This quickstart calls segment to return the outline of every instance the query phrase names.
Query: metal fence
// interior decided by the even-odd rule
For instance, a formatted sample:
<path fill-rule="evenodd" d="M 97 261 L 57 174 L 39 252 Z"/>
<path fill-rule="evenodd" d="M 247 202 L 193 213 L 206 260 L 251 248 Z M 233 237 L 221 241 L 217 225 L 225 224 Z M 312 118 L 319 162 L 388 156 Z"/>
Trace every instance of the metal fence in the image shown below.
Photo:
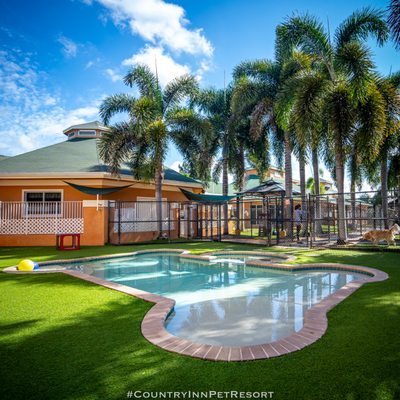
<path fill-rule="evenodd" d="M 338 237 L 338 227 L 339 221 L 338 204 L 339 194 L 328 194 L 319 196 L 311 195 L 300 197 L 269 196 L 262 198 L 256 198 L 242 199 L 231 205 L 237 221 L 235 236 L 243 238 L 264 239 L 268 245 L 285 244 L 301 244 L 309 246 L 337 243 Z M 387 228 L 400 221 L 400 209 L 397 192 L 389 192 L 386 211 L 382 204 L 380 192 L 374 191 L 355 193 L 342 193 L 345 200 L 345 210 L 344 223 L 347 237 L 349 241 L 359 241 L 367 231 Z"/>
<path fill-rule="evenodd" d="M 319 196 L 309 195 L 303 198 L 298 196 L 288 198 L 281 196 L 273 196 L 246 198 L 225 203 L 206 204 L 189 202 L 175 202 L 163 201 L 160 208 L 156 201 L 146 201 L 126 202 L 110 201 L 108 208 L 109 224 L 108 235 L 110 243 L 119 244 L 131 243 L 160 238 L 176 239 L 180 238 L 217 240 L 248 239 L 257 239 L 260 243 L 268 245 L 298 245 L 311 246 L 335 243 L 338 238 L 338 194 L 325 194 Z M 400 209 L 397 193 L 389 193 L 387 213 L 382 205 L 379 192 L 359 192 L 355 194 L 344 192 L 345 204 L 345 225 L 349 241 L 359 241 L 365 232 L 372 229 L 383 229 L 400 220 Z"/>

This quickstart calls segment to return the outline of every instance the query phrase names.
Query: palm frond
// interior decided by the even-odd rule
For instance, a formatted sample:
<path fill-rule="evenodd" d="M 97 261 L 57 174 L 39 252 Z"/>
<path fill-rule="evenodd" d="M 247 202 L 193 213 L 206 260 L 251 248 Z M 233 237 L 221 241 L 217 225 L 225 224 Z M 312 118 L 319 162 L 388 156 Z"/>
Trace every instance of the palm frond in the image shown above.
<path fill-rule="evenodd" d="M 384 19 L 384 15 L 383 11 L 371 9 L 369 6 L 360 10 L 353 12 L 337 29 L 335 33 L 335 39 L 336 47 L 338 51 L 344 46 L 354 41 L 366 41 L 369 35 L 375 37 L 378 45 L 381 46 L 385 43 L 388 38 L 388 28 Z"/>
<path fill-rule="evenodd" d="M 284 61 L 290 58 L 291 55 L 294 48 L 298 48 L 307 54 L 315 56 L 327 63 L 331 60 L 333 54 L 333 50 L 330 43 L 329 38 L 322 24 L 315 18 L 307 14 L 300 16 L 296 15 L 289 18 L 282 24 L 277 27 L 276 32 L 276 41 L 275 45 L 276 51 L 276 59 L 279 61 Z"/>
<path fill-rule="evenodd" d="M 356 107 L 351 89 L 344 80 L 337 84 L 332 88 L 330 88 L 323 106 L 322 115 L 327 117 L 330 129 L 329 130 L 334 136 L 333 140 L 335 144 L 335 152 L 340 151 L 344 156 L 348 151 L 348 147 L 351 142 L 351 140 L 357 118 Z"/>
<path fill-rule="evenodd" d="M 355 137 L 356 146 L 358 149 L 362 149 L 363 158 L 368 161 L 373 160 L 378 157 L 382 144 L 385 138 L 385 104 L 382 95 L 374 85 L 369 85 L 368 92 L 365 101 L 360 105 L 359 116 L 359 125 Z"/>
<path fill-rule="evenodd" d="M 277 84 L 279 77 L 280 70 L 276 63 L 272 61 L 264 59 L 260 59 L 256 60 L 252 60 L 244 61 L 239 64 L 234 68 L 233 73 L 233 77 L 235 81 L 243 77 L 252 78 L 250 79 L 261 81 L 268 84 Z"/>
<path fill-rule="evenodd" d="M 125 84 L 131 87 L 136 86 L 138 87 L 140 95 L 148 97 L 157 98 L 159 95 L 160 90 L 159 85 L 157 78 L 147 65 L 138 64 L 133 67 L 125 76 L 123 80 Z"/>
<path fill-rule="evenodd" d="M 223 160 L 222 158 L 218 160 L 217 160 L 213 167 L 212 174 L 212 176 L 213 182 L 218 183 L 222 172 L 223 166 Z"/>
<path fill-rule="evenodd" d="M 174 79 L 166 85 L 163 92 L 164 110 L 165 111 L 172 107 L 176 106 L 182 102 L 186 98 L 193 99 L 196 95 L 198 91 L 198 84 L 196 79 L 191 75 L 187 74 L 180 77 Z"/>
<path fill-rule="evenodd" d="M 328 87 L 328 83 L 321 74 L 311 72 L 302 76 L 297 79 L 297 87 L 295 91 L 295 98 L 291 114 L 291 124 L 293 125 L 296 135 L 301 147 L 304 148 L 308 145 L 314 147 L 319 140 L 312 140 L 315 134 L 322 131 L 322 118 L 321 111 L 325 95 Z"/>
<path fill-rule="evenodd" d="M 335 62 L 337 70 L 341 71 L 349 78 L 349 82 L 353 88 L 355 97 L 362 99 L 366 94 L 366 89 L 373 76 L 372 72 L 374 67 L 375 67 L 369 49 L 364 45 L 355 41 L 343 43 L 336 53 Z"/>
<path fill-rule="evenodd" d="M 251 113 L 251 110 L 264 98 L 268 95 L 266 86 L 262 83 L 252 81 L 244 76 L 236 81 L 232 94 L 231 107 L 232 112 L 237 115 L 243 115 Z"/>
<path fill-rule="evenodd" d="M 391 0 L 389 7 L 389 11 L 388 24 L 392 34 L 397 49 L 400 49 L 400 0 Z"/>
<path fill-rule="evenodd" d="M 132 112 L 132 118 L 135 124 L 138 128 L 145 129 L 147 125 L 157 118 L 161 116 L 158 102 L 153 99 L 154 98 L 143 96 L 136 101 L 133 107 Z"/>
<path fill-rule="evenodd" d="M 111 131 L 104 133 L 97 144 L 100 158 L 108 167 L 111 174 L 118 176 L 122 165 L 129 160 L 131 152 L 135 149 L 139 142 L 139 138 L 136 134 L 134 126 L 131 124 L 125 122 L 116 124 L 110 128 Z"/>
<path fill-rule="evenodd" d="M 265 98 L 258 103 L 254 108 L 251 114 L 250 125 L 250 135 L 253 140 L 257 140 L 261 135 L 266 124 L 274 121 L 273 108 L 273 102 L 270 98 Z"/>
<path fill-rule="evenodd" d="M 102 120 L 105 125 L 107 125 L 112 117 L 113 116 L 118 113 L 125 112 L 131 114 L 133 108 L 136 101 L 135 98 L 127 94 L 115 94 L 117 95 L 112 95 L 103 100 L 100 106 L 99 113 Z"/>

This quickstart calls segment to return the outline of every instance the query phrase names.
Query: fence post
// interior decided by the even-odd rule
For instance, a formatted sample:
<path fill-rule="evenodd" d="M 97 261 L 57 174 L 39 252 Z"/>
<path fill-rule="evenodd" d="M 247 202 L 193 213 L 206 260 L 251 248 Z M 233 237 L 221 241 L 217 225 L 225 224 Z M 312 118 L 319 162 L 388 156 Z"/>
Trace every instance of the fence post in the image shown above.
<path fill-rule="evenodd" d="M 314 211 L 313 207 L 311 205 L 311 194 L 308 194 L 308 211 L 309 209 L 308 215 L 309 233 L 309 247 L 312 248 L 313 246 L 313 234 L 312 219 L 312 215 Z"/>
<path fill-rule="evenodd" d="M 118 204 L 118 245 L 122 244 L 121 243 L 121 202 L 119 201 L 115 204 Z"/>
<path fill-rule="evenodd" d="M 329 196 L 327 196 L 327 202 L 328 218 L 328 243 L 330 244 L 331 239 L 330 228 L 330 207 Z"/>

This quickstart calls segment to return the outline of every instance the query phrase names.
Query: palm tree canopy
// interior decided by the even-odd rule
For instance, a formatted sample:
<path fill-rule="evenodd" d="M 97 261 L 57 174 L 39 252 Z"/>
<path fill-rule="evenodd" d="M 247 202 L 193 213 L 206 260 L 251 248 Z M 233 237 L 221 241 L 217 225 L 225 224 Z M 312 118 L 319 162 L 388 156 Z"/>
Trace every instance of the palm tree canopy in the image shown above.
<path fill-rule="evenodd" d="M 388 23 L 395 43 L 397 48 L 399 49 L 400 47 L 400 0 L 391 0 L 389 7 L 389 12 Z"/>
<path fill-rule="evenodd" d="M 162 89 L 158 82 L 157 76 L 145 65 L 136 65 L 124 76 L 124 83 L 130 87 L 137 87 L 140 97 L 135 97 L 128 94 L 118 94 L 107 97 L 100 106 L 100 115 L 104 123 L 108 124 L 113 116 L 124 111 L 128 114 L 128 121 L 112 125 L 110 132 L 103 135 L 99 144 L 100 155 L 109 166 L 112 173 L 117 175 L 122 163 L 129 163 L 136 178 L 150 179 L 154 176 L 156 169 L 161 167 L 166 155 L 169 139 L 175 143 L 186 161 L 190 162 L 193 154 L 197 154 L 202 142 L 212 128 L 206 118 L 191 110 L 182 106 L 184 100 L 192 98 L 199 91 L 197 81 L 193 76 L 185 75 L 175 78 Z"/>

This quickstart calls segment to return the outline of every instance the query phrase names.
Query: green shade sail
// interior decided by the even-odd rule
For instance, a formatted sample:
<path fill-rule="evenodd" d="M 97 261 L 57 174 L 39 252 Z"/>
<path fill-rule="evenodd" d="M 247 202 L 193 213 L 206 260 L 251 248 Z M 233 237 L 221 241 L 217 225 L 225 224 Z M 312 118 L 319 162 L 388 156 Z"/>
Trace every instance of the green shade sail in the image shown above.
<path fill-rule="evenodd" d="M 67 184 L 75 189 L 79 190 L 83 193 L 91 195 L 106 195 L 117 192 L 126 188 L 127 188 L 133 185 L 130 185 L 117 187 L 105 188 L 97 188 L 79 185 L 64 181 Z"/>
<path fill-rule="evenodd" d="M 236 195 L 230 196 L 215 195 L 205 194 L 196 194 L 187 190 L 180 188 L 181 192 L 188 198 L 188 200 L 197 202 L 202 203 L 211 203 L 218 204 L 227 202 L 237 197 Z"/>

